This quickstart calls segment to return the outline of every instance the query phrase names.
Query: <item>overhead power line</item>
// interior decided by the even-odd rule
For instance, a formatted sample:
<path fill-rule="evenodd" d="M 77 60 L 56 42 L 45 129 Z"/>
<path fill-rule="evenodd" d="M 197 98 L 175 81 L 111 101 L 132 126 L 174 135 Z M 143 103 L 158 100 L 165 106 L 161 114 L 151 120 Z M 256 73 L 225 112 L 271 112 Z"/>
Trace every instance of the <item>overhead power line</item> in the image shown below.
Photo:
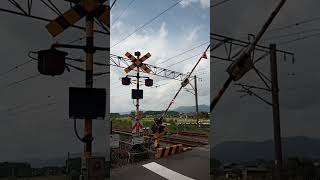
<path fill-rule="evenodd" d="M 20 64 L 16 65 L 13 67 L 4 72 L 0 73 L 0 77 L 2 77 L 11 72 L 19 68 L 20 67 L 25 65 L 34 60 L 31 60 L 33 59 L 26 61 Z"/>
<path fill-rule="evenodd" d="M 3 12 L 17 15 L 26 17 L 38 20 L 45 22 L 52 22 L 52 20 L 48 18 L 45 18 L 41 16 L 37 16 L 33 15 L 27 13 L 22 10 L 20 10 L 24 12 L 22 12 L 14 11 L 9 9 L 1 8 L 0 7 L 0 11 Z M 107 35 L 111 35 L 110 34 L 104 31 L 96 30 L 93 31 L 96 33 Z M 81 30 L 85 30 L 85 27 L 74 25 L 72 25 L 70 26 Z"/>
<path fill-rule="evenodd" d="M 142 29 L 149 24 L 155 20 L 166 12 L 178 5 L 179 3 L 183 1 L 184 0 L 179 0 L 179 1 L 175 3 L 163 11 L 159 14 L 154 17 L 144 24 L 135 30 L 133 32 L 126 36 L 122 39 L 116 43 L 112 46 L 110 47 L 112 48 L 116 46 L 124 41 L 140 30 Z"/>
<path fill-rule="evenodd" d="M 268 31 L 267 32 L 269 33 L 283 30 L 288 29 L 299 26 L 305 24 L 312 22 L 319 21 L 320 19 L 320 17 L 315 17 L 313 18 L 307 19 L 300 21 L 298 21 L 298 22 L 283 26 L 277 28 L 273 28 Z"/>
<path fill-rule="evenodd" d="M 202 54 L 204 53 L 202 52 L 200 53 L 199 53 L 195 55 L 189 57 L 175 63 L 169 65 L 163 68 L 166 68 L 174 66 L 185 61 L 189 60 Z"/>
<path fill-rule="evenodd" d="M 38 74 L 31 75 L 21 80 L 16 81 L 9 84 L 2 88 L 8 88 L 15 85 L 22 83 L 28 80 L 33 79 L 41 75 L 40 73 L 36 73 Z"/>
<path fill-rule="evenodd" d="M 301 37 L 291 40 L 285 41 L 284 41 L 276 44 L 280 45 L 278 46 L 288 44 L 299 41 L 314 37 L 319 36 L 320 36 L 320 33 L 316 33 L 314 34 L 308 35 Z"/>
<path fill-rule="evenodd" d="M 165 111 L 163 112 L 159 119 L 162 120 L 167 113 L 171 106 L 175 101 L 176 98 L 182 89 L 183 88 L 184 88 L 189 81 L 189 79 L 191 75 L 194 71 L 200 62 L 204 57 L 202 55 L 198 60 L 197 62 L 191 70 L 189 74 L 188 72 L 188 75 L 184 81 L 183 82 L 185 83 L 181 83 L 181 85 L 179 89 L 176 93 L 174 97 L 173 97 Z M 210 47 L 210 44 L 209 44 L 206 49 L 202 54 L 207 52 Z"/>
<path fill-rule="evenodd" d="M 117 22 L 124 13 L 125 11 L 126 13 L 126 11 L 131 5 L 135 0 L 131 0 L 131 1 L 121 13 L 112 23 L 111 27 Z"/>
<path fill-rule="evenodd" d="M 297 32 L 285 34 L 272 36 L 266 37 L 261 40 L 261 41 L 265 41 L 274 39 L 278 39 L 287 37 L 301 35 L 312 32 L 319 32 L 320 30 L 320 28 L 314 28 L 316 29 L 311 29 Z"/>
<path fill-rule="evenodd" d="M 47 4 L 49 3 L 44 0 L 39 0 L 44 4 L 50 9 L 57 15 L 59 16 L 62 15 L 61 11 L 50 1 L 52 0 L 48 0 L 50 4 Z"/>
<path fill-rule="evenodd" d="M 208 44 L 210 41 L 205 41 L 207 42 L 201 43 L 201 44 L 191 48 L 192 49 L 189 49 L 183 52 L 173 56 L 162 61 L 158 63 L 158 65 L 162 64 L 172 59 L 187 53 L 193 50 L 203 46 L 204 45 Z"/>
<path fill-rule="evenodd" d="M 222 1 L 215 3 L 211 6 L 209 7 L 212 8 L 213 8 L 228 2 L 228 1 L 232 1 L 230 0 L 222 0 Z"/>
<path fill-rule="evenodd" d="M 112 9 L 115 4 L 117 0 L 114 0 L 110 8 L 110 11 Z"/>
<path fill-rule="evenodd" d="M 27 103 L 16 105 L 12 107 L 7 108 L 2 110 L 0 110 L 1 111 L 6 112 L 4 111 L 9 112 L 16 112 L 16 110 L 26 108 L 24 107 L 29 107 L 26 105 L 30 105 L 31 102 L 27 102 Z M 52 98 L 52 96 L 47 96 L 47 97 L 50 101 L 50 98 Z M 48 99 L 44 100 L 47 101 L 47 100 Z"/>
<path fill-rule="evenodd" d="M 82 40 L 85 39 L 85 36 L 78 38 L 73 40 L 68 43 L 68 44 L 72 44 Z"/>
<path fill-rule="evenodd" d="M 62 15 L 62 12 L 58 9 L 60 8 L 55 7 L 57 6 L 51 1 L 53 0 L 47 0 L 56 11 L 61 15 Z"/>

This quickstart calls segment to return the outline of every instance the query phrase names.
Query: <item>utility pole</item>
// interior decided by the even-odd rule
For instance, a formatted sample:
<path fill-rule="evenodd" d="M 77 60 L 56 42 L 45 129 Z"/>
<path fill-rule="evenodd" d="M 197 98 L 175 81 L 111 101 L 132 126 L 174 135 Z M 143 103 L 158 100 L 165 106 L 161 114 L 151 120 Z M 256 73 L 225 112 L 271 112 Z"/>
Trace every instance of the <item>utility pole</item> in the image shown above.
<path fill-rule="evenodd" d="M 195 96 L 196 110 L 196 117 L 197 123 L 199 126 L 199 121 L 198 112 L 199 114 L 198 107 L 198 99 L 197 84 L 197 78 L 195 74 L 194 78 L 194 82 L 195 88 L 194 86 L 195 92 Z"/>
<path fill-rule="evenodd" d="M 275 168 L 275 179 L 277 180 L 281 180 L 282 158 L 281 135 L 280 120 L 279 96 L 278 94 L 279 90 L 278 85 L 277 64 L 277 60 L 276 45 L 271 43 L 270 48 L 270 57 L 271 71 L 272 91 L 272 98 L 273 118 L 274 139 L 274 146 Z"/>
<path fill-rule="evenodd" d="M 137 73 L 136 77 L 137 81 L 137 90 L 139 90 L 139 82 L 140 78 L 139 73 L 140 68 L 138 65 L 137 69 Z M 139 99 L 137 99 L 136 108 L 136 116 L 138 114 L 139 110 Z M 141 55 L 139 51 L 138 51 L 134 54 L 136 55 L 138 60 L 139 60 L 140 56 Z"/>
<path fill-rule="evenodd" d="M 92 16 L 87 14 L 86 19 L 86 44 L 87 48 L 86 53 L 86 65 L 85 80 L 86 88 L 92 88 L 93 86 L 93 55 L 94 51 L 93 48 L 93 36 L 94 20 Z M 87 165 L 88 161 L 92 154 L 92 119 L 85 119 L 84 132 L 84 136 L 88 138 L 88 141 L 86 141 L 84 149 L 84 158 L 86 166 L 83 168 L 84 180 L 88 179 L 87 169 L 88 167 Z"/>
<path fill-rule="evenodd" d="M 254 64 L 250 58 L 252 52 L 256 47 L 257 44 L 276 16 L 285 3 L 287 1 L 285 0 L 281 0 L 275 9 L 271 14 L 261 29 L 258 33 L 254 40 L 238 58 L 228 67 L 227 72 L 228 72 L 230 76 L 229 77 L 224 84 L 222 88 L 219 92 L 218 94 L 211 103 L 210 108 L 210 112 L 212 112 L 215 107 L 217 103 L 231 83 L 233 81 L 237 81 L 242 78 L 243 75 L 252 69 Z"/>
<path fill-rule="evenodd" d="M 122 84 L 125 85 L 129 85 L 131 84 L 129 76 L 130 77 L 135 77 L 136 79 L 137 89 L 132 89 L 132 99 L 136 99 L 136 111 L 135 116 L 132 122 L 132 146 L 130 152 L 137 150 L 142 152 L 144 149 L 142 145 L 144 140 L 143 137 L 143 126 L 141 121 L 143 114 L 142 116 L 142 112 L 139 111 L 139 99 L 143 99 L 143 90 L 139 90 L 140 82 L 140 78 L 147 78 L 145 81 L 145 85 L 148 86 L 152 86 L 153 84 L 153 80 L 148 77 L 140 76 L 140 68 L 143 72 L 148 73 L 152 72 L 151 71 L 143 62 L 148 59 L 152 55 L 149 53 L 146 54 L 140 58 L 141 54 L 139 51 L 138 51 L 133 54 L 137 57 L 135 57 L 128 52 L 125 55 L 131 60 L 132 64 L 126 68 L 125 68 L 124 72 L 128 73 L 136 68 L 137 68 L 137 74 L 136 76 L 132 76 L 128 75 L 126 77 L 122 78 Z"/>
<path fill-rule="evenodd" d="M 85 120 L 84 125 L 84 136 L 82 139 L 77 135 L 80 140 L 85 144 L 84 147 L 81 165 L 81 180 L 100 179 L 105 177 L 105 169 L 99 167 L 105 167 L 105 161 L 104 157 L 92 158 L 92 143 L 93 139 L 92 134 L 92 120 L 96 118 L 105 118 L 105 100 L 106 96 L 105 89 L 101 89 L 93 88 L 93 67 L 94 63 L 93 56 L 96 50 L 106 51 L 110 51 L 110 47 L 94 47 L 94 18 L 96 18 L 103 28 L 108 31 L 104 26 L 110 27 L 110 7 L 102 4 L 108 0 L 78 0 L 76 1 L 72 1 L 75 5 L 45 26 L 49 33 L 54 37 L 60 34 L 84 17 L 86 18 L 85 21 L 86 42 L 85 46 L 80 45 L 60 44 L 53 44 L 49 50 L 45 50 L 38 53 L 39 57 L 39 61 L 38 68 L 39 72 L 45 75 L 58 75 L 62 74 L 65 68 L 65 57 L 67 53 L 54 49 L 57 48 L 65 48 L 80 49 L 84 50 L 86 54 L 85 63 L 85 88 L 69 88 L 70 93 L 69 98 L 72 100 L 69 106 L 69 116 L 74 119 L 80 118 Z M 100 110 L 99 108 L 91 109 L 90 103 L 88 99 L 92 100 L 94 104 L 99 104 Z M 82 99 L 83 102 L 76 105 L 73 101 L 76 96 L 76 99 Z M 95 98 L 103 99 L 100 105 Z M 41 62 L 47 66 L 42 66 L 40 62 Z M 80 109 L 77 105 L 83 105 Z M 50 63 L 50 60 L 55 61 Z M 57 65 L 52 66 L 53 63 Z M 81 97 L 79 98 L 79 93 Z"/>
<path fill-rule="evenodd" d="M 70 152 L 67 153 L 67 158 L 66 169 L 67 173 L 65 174 L 70 175 L 70 171 L 69 167 L 70 161 Z"/>
<path fill-rule="evenodd" d="M 135 123 L 136 119 L 139 118 L 139 119 L 140 122 L 141 120 L 140 118 L 141 118 L 143 117 L 139 117 L 138 118 L 139 110 L 139 99 L 140 98 L 136 99 L 136 111 L 135 118 L 133 120 L 134 122 L 132 123 Z M 140 75 L 139 70 L 140 72 L 140 68 L 138 65 L 137 70 L 136 78 L 137 84 L 136 82 L 138 92 L 139 90 L 140 82 L 139 84 L 140 79 Z M 142 144 L 137 144 L 133 146 L 132 149 L 132 150 L 136 150 L 137 149 L 141 151 L 143 151 L 143 149 L 141 145 Z M 140 59 L 140 57 L 141 53 L 138 51 L 136 52 L 135 53 L 135 54 L 138 60 Z"/>

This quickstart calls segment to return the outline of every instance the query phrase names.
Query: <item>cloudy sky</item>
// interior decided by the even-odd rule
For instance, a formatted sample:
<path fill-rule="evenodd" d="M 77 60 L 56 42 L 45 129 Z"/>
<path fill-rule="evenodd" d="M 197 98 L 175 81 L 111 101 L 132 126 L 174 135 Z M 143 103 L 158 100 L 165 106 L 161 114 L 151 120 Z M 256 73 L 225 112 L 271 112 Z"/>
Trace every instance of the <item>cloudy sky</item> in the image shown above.
<path fill-rule="evenodd" d="M 84 73 L 71 69 L 71 73 L 66 71 L 63 75 L 54 77 L 38 76 L 37 65 L 35 61 L 28 62 L 28 52 L 48 49 L 53 42 L 80 44 L 84 43 L 84 31 L 70 28 L 56 38 L 52 38 L 45 28 L 46 22 L 6 13 L 0 12 L 1 23 L 0 38 L 2 42 L 0 50 L 2 64 L 0 68 L 0 118 L 0 141 L 6 145 L 1 147 L 0 161 L 9 161 L 33 158 L 45 158 L 65 156 L 68 151 L 72 153 L 82 152 L 83 144 L 78 141 L 73 131 L 73 120 L 68 119 L 68 90 L 69 86 L 84 87 Z M 171 57 L 205 43 L 209 44 L 209 0 L 184 0 L 179 4 L 167 11 L 126 40 L 113 47 L 111 52 L 122 57 L 127 51 L 132 52 L 140 50 L 142 54 L 149 52 L 153 55 L 146 63 L 186 73 L 191 69 L 200 55 L 196 56 L 205 50 L 206 44 L 190 52 L 162 63 L 161 62 Z M 122 39 L 178 1 L 174 0 L 157 1 L 143 0 L 123 0 L 117 2 L 111 12 L 111 47 Z M 105 75 L 95 82 L 95 87 L 108 88 L 107 83 L 111 84 L 111 112 L 127 112 L 134 109 L 130 96 L 131 87 L 122 87 L 119 78 L 125 75 L 123 69 L 117 68 L 111 68 L 111 81 Z M 163 79 L 151 76 L 156 84 L 162 85 L 158 88 L 144 88 L 145 92 L 141 108 L 148 110 L 163 110 L 168 104 L 180 84 L 179 81 Z M 199 104 L 209 104 L 209 60 L 200 63 L 196 73 L 203 80 L 198 82 L 199 90 Z M 93 143 L 93 151 L 106 152 L 107 142 L 105 138 L 108 127 L 105 121 L 94 121 L 94 128 L 93 135 L 95 139 Z M 53 19 L 58 16 L 40 2 L 35 1 L 32 10 L 32 15 Z M 194 105 L 194 96 L 184 91 L 179 96 L 174 107 L 182 105 Z M 109 43 L 109 36 L 96 34 L 96 45 L 106 47 Z M 99 52 L 94 55 L 96 62 L 105 62 L 109 61 L 107 52 Z M 84 58 L 84 52 L 75 50 L 64 50 L 69 52 L 69 57 Z M 63 12 L 69 8 L 68 3 L 61 1 L 55 5 Z M 0 1 L 0 7 L 7 9 L 16 10 L 8 1 Z M 83 120 L 78 120 L 78 132 L 82 134 Z M 96 72 L 106 72 L 105 68 L 95 67 Z M 84 67 L 84 63 L 69 62 L 80 67 Z M 174 66 L 170 64 L 186 59 L 195 56 Z M 77 25 L 84 25 L 84 20 L 80 20 Z M 17 68 L 13 68 L 20 64 L 24 64 Z M 27 7 L 23 3 L 21 7 Z"/>
<path fill-rule="evenodd" d="M 289 0 L 284 6 L 270 27 L 269 31 L 265 34 L 260 44 L 267 46 L 271 43 L 278 43 L 278 49 L 289 51 L 295 53 L 295 62 L 293 65 L 289 56 L 285 59 L 281 53 L 278 54 L 278 70 L 280 94 L 280 107 L 282 136 L 297 136 L 320 137 L 318 129 L 319 123 L 318 119 L 320 103 L 319 99 L 319 72 L 318 47 L 320 42 L 319 35 L 319 12 L 316 7 L 320 6 L 320 2 L 315 0 L 304 1 L 296 0 Z M 271 107 L 253 96 L 239 97 L 243 94 L 236 91 L 240 88 L 232 84 L 214 110 L 214 119 L 211 143 L 216 144 L 222 141 L 235 140 L 259 140 L 272 139 L 273 135 L 272 112 Z M 238 39 L 248 41 L 247 33 L 256 34 L 269 16 L 279 1 L 275 0 L 266 1 L 262 0 L 244 0 L 240 1 L 232 0 L 211 9 L 211 32 L 224 35 Z M 225 71 L 229 64 L 228 62 L 211 59 L 211 65 L 212 85 L 211 92 L 214 96 L 222 86 L 228 75 Z M 264 87 L 262 83 L 254 72 L 250 72 L 238 82 Z M 270 77 L 270 57 L 268 56 L 256 66 L 265 74 Z M 218 49 L 210 54 L 225 57 L 223 53 L 224 49 Z M 269 94 L 262 91 L 255 91 L 270 101 L 272 100 Z M 217 44 L 217 41 L 211 41 L 212 44 Z"/>
<path fill-rule="evenodd" d="M 183 73 L 189 72 L 197 61 L 209 43 L 209 4 L 210 0 L 184 0 L 178 5 L 169 10 L 164 14 L 128 38 L 124 40 L 123 39 L 154 17 L 179 1 L 166 0 L 162 1 L 138 0 L 130 4 L 131 0 L 126 0 L 117 2 L 112 11 L 111 22 L 114 22 L 111 28 L 111 53 L 116 55 L 123 56 L 127 51 L 133 54 L 136 51 L 140 51 L 143 56 L 149 51 L 152 55 L 145 63 L 165 68 Z M 155 76 L 148 76 L 154 80 L 154 83 L 161 86 L 157 88 L 142 87 L 144 90 L 144 98 L 141 103 L 141 108 L 145 110 L 164 110 L 180 86 L 180 82 Z M 135 88 L 134 84 L 130 86 L 122 86 L 120 78 L 126 75 L 123 69 L 115 67 L 111 67 L 111 112 L 126 112 L 134 110 L 131 97 L 131 89 Z M 209 60 L 203 60 L 196 69 L 195 75 L 198 75 L 203 80 L 198 82 L 199 94 L 199 104 L 209 104 Z M 190 93 L 183 90 L 172 107 L 173 109 L 179 106 L 194 106 L 194 96 Z M 182 53 L 190 49 L 194 49 L 188 52 L 169 60 L 168 59 Z M 124 11 L 129 4 L 131 6 Z M 186 60 L 180 63 L 176 63 L 183 60 Z"/>

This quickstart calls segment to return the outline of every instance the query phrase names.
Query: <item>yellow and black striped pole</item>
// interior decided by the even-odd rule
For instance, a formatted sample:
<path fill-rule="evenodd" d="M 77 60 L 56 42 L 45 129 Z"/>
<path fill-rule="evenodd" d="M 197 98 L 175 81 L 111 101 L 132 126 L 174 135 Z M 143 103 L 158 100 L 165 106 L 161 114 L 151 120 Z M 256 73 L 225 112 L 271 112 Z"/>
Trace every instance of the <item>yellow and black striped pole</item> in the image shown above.
<path fill-rule="evenodd" d="M 133 62 L 130 66 L 124 69 L 125 72 L 127 73 L 131 71 L 132 70 L 137 67 L 138 69 L 141 68 L 144 72 L 149 73 L 151 72 L 151 68 L 150 70 L 145 64 L 142 63 L 150 57 L 152 56 L 150 55 L 152 54 L 148 53 L 142 57 L 137 59 L 132 55 L 128 52 L 124 55 L 127 56 L 131 61 L 132 62 Z"/>
<path fill-rule="evenodd" d="M 65 12 L 65 13 L 46 25 L 46 27 L 50 34 L 54 37 L 58 35 L 71 26 L 78 21 L 83 17 L 86 15 L 86 11 L 83 9 L 81 5 L 77 4 L 69 10 Z"/>
<path fill-rule="evenodd" d="M 108 27 L 110 27 L 110 11 L 108 7 L 104 5 L 105 6 L 99 6 L 97 10 L 96 11 L 95 17 L 101 22 Z"/>

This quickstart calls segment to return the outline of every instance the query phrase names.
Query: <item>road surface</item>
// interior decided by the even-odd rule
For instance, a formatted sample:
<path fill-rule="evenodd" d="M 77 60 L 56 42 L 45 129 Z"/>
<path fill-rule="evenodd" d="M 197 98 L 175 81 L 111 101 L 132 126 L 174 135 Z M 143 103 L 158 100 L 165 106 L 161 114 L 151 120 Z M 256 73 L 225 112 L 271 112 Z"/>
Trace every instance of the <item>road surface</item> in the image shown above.
<path fill-rule="evenodd" d="M 174 180 L 210 180 L 210 157 L 209 147 L 200 147 L 198 148 L 193 148 L 192 150 L 171 156 L 170 158 L 163 158 L 158 160 L 148 161 L 141 163 L 128 166 L 121 168 L 111 170 L 111 180 L 167 180 L 165 179 Z"/>

